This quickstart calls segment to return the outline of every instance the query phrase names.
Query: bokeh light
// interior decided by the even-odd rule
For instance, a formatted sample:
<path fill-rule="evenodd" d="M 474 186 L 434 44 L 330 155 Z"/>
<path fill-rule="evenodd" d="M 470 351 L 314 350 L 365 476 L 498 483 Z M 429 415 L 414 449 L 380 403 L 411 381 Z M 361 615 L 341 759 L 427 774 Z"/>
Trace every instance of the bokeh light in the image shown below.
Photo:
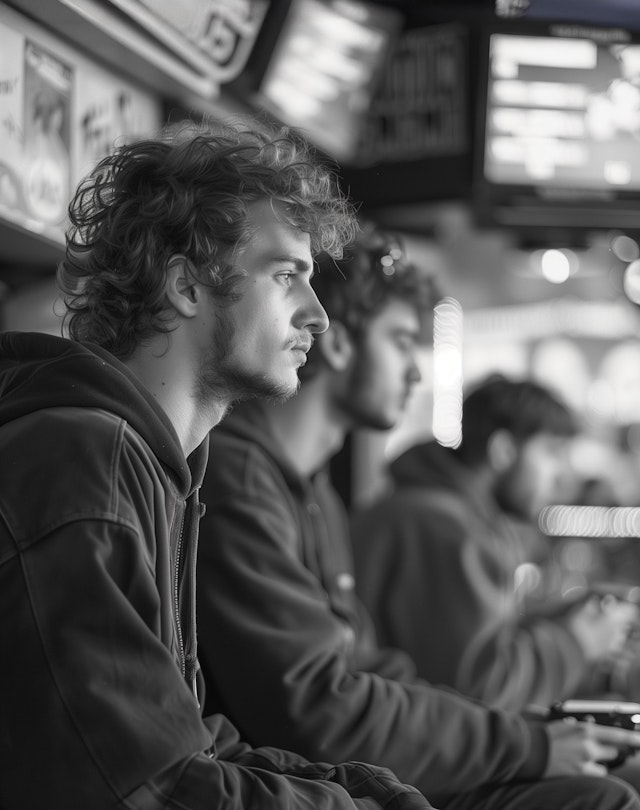
<path fill-rule="evenodd" d="M 433 419 L 432 426 L 434 438 L 442 445 L 454 447 L 459 446 L 461 439 L 461 427 L 463 388 L 462 361 L 463 319 L 462 308 L 458 300 L 448 297 L 438 303 L 434 310 L 434 358 Z"/>
<path fill-rule="evenodd" d="M 543 252 L 541 258 L 541 271 L 543 276 L 550 282 L 556 284 L 561 284 L 568 280 L 571 274 L 571 263 L 566 251 L 557 249 L 548 249 Z"/>
<path fill-rule="evenodd" d="M 615 256 L 622 261 L 627 262 L 633 262 L 640 257 L 640 248 L 638 244 L 633 238 L 621 233 L 616 233 L 611 239 L 611 249 Z"/>
<path fill-rule="evenodd" d="M 628 264 L 624 272 L 623 279 L 623 288 L 625 293 L 629 300 L 636 304 L 640 304 L 640 259 L 636 259 Z"/>

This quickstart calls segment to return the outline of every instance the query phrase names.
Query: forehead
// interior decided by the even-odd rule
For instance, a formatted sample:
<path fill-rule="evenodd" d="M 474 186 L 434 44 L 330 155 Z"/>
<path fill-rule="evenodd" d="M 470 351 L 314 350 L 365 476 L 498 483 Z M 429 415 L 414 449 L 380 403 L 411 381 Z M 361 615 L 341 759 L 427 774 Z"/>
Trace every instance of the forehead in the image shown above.
<path fill-rule="evenodd" d="M 422 323 L 418 307 L 408 301 L 398 298 L 391 298 L 369 321 L 367 332 L 372 333 L 402 331 L 409 332 L 417 336 L 420 332 L 420 328 Z"/>
<path fill-rule="evenodd" d="M 283 251 L 292 251 L 292 255 L 299 255 L 306 260 L 310 258 L 310 235 L 287 221 L 284 204 L 274 200 L 266 199 L 249 203 L 247 207 L 247 223 L 250 234 L 249 240 L 240 253 L 244 255 L 256 252 L 282 254 Z"/>
<path fill-rule="evenodd" d="M 524 452 L 530 455 L 553 455 L 564 454 L 569 448 L 573 441 L 572 437 L 564 436 L 544 431 L 532 435 L 528 439 L 523 442 L 522 448 Z"/>

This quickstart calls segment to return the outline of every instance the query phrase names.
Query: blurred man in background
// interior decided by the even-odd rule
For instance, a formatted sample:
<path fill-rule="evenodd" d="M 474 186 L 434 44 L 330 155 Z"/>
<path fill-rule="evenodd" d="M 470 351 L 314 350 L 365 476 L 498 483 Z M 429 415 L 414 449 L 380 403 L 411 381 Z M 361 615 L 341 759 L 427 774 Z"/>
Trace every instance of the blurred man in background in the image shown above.
<path fill-rule="evenodd" d="M 548 390 L 532 381 L 513 381 L 497 375 L 482 382 L 463 399 L 462 442 L 455 450 L 429 440 L 408 449 L 391 464 L 392 492 L 354 518 L 353 535 L 358 592 L 373 616 L 381 640 L 409 652 L 421 676 L 502 708 L 519 711 L 531 703 L 543 707 L 581 692 L 592 674 L 591 691 L 607 692 L 601 668 L 609 653 L 621 647 L 636 612 L 635 607 L 616 600 L 606 604 L 596 596 L 568 604 L 558 599 L 555 609 L 547 603 L 539 614 L 525 611 L 517 596 L 516 579 L 519 566 L 528 560 L 527 537 L 537 534 L 535 522 L 541 509 L 574 490 L 568 486 L 570 442 L 577 432 L 576 420 L 567 407 Z"/>
<path fill-rule="evenodd" d="M 369 619 L 356 600 L 345 507 L 327 477 L 327 465 L 353 428 L 389 429 L 399 420 L 413 386 L 420 378 L 415 355 L 425 315 L 429 315 L 435 299 L 432 279 L 407 259 L 397 241 L 368 228 L 337 268 L 332 260 L 321 262 L 313 285 L 331 320 L 328 331 L 319 336 L 301 373 L 301 391 L 284 403 L 253 402 L 239 405 L 210 436 L 213 464 L 208 466 L 202 496 L 208 507 L 202 526 L 198 571 L 199 640 L 209 710 L 226 712 L 253 744 L 274 744 L 329 761 L 355 758 L 390 767 L 442 808 L 577 808 L 606 806 L 611 800 L 605 794 L 617 783 L 590 777 L 538 779 L 607 772 L 597 760 L 610 758 L 614 751 L 586 735 L 584 726 L 554 723 L 547 726 L 486 707 L 417 679 L 413 662 L 401 652 L 378 647 Z"/>

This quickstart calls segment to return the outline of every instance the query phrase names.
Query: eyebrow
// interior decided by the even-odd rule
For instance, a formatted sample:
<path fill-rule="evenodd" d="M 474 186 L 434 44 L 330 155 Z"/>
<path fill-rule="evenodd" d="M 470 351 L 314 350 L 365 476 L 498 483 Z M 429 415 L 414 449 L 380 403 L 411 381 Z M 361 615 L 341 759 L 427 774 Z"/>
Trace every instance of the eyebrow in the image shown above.
<path fill-rule="evenodd" d="M 405 335 L 410 337 L 415 338 L 419 337 L 422 331 L 418 328 L 409 327 L 405 326 L 396 326 L 390 331 L 394 334 Z"/>
<path fill-rule="evenodd" d="M 271 257 L 270 261 L 272 263 L 292 263 L 300 273 L 310 273 L 310 278 L 313 278 L 315 274 L 314 264 L 294 256 L 288 255 L 279 255 Z"/>

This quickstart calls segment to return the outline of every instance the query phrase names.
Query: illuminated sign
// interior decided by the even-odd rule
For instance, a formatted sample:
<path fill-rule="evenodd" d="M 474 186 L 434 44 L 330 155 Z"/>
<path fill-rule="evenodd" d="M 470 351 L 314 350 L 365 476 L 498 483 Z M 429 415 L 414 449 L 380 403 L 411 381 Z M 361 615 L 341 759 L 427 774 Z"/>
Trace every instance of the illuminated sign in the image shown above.
<path fill-rule="evenodd" d="M 182 0 L 178 3 L 173 0 L 110 0 L 114 4 L 185 61 L 220 84 L 227 83 L 238 77 L 244 68 L 259 32 L 269 5 L 269 0 Z"/>

